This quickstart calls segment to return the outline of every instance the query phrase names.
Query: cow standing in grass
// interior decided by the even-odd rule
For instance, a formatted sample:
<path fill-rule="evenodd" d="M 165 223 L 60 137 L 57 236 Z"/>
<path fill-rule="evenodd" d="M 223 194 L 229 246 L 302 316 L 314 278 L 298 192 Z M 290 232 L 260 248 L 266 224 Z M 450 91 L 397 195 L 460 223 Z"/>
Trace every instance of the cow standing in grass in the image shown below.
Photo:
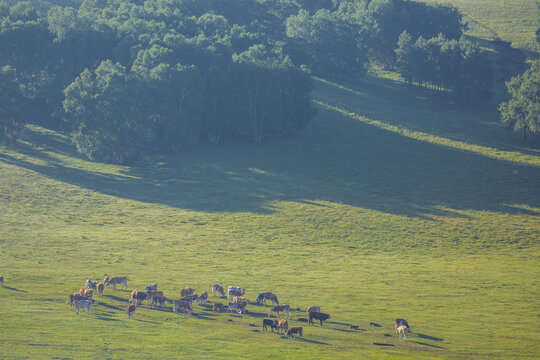
<path fill-rule="evenodd" d="M 216 296 L 216 292 L 218 292 L 219 293 L 221 297 L 225 297 L 225 295 L 224 290 L 222 285 L 213 283 L 215 284 L 212 285 L 212 290 L 214 298 Z"/>
<path fill-rule="evenodd" d="M 257 304 L 261 304 L 264 302 L 265 306 L 267 300 L 271 300 L 272 304 L 272 306 L 279 305 L 279 302 L 276 295 L 270 292 L 262 292 L 264 293 L 259 293 L 256 300 Z"/>
<path fill-rule="evenodd" d="M 104 284 L 102 283 L 98 283 L 96 287 L 97 291 L 98 291 L 98 295 L 102 297 L 103 295 L 104 288 Z"/>
<path fill-rule="evenodd" d="M 127 277 L 114 277 L 109 279 L 108 275 L 104 280 L 103 282 L 105 287 L 112 285 L 114 290 L 116 290 L 116 285 L 120 284 L 120 289 L 125 288 L 126 291 L 127 289 Z"/>
<path fill-rule="evenodd" d="M 90 306 L 97 303 L 97 301 L 90 299 L 88 300 L 84 300 L 74 301 L 73 304 L 74 307 L 77 312 L 77 316 L 79 314 L 79 310 L 82 309 L 83 309 L 83 314 L 86 308 L 86 313 L 89 314 Z"/>
<path fill-rule="evenodd" d="M 127 308 L 127 315 L 128 319 L 131 318 L 135 319 L 134 318 L 134 314 L 136 310 L 136 306 L 134 305 L 129 305 Z"/>
<path fill-rule="evenodd" d="M 286 304 L 282 305 L 276 305 L 271 308 L 269 316 L 272 316 L 272 312 L 276 312 L 278 316 L 280 316 L 280 312 L 284 311 L 286 312 L 286 316 L 288 319 L 290 309 L 289 305 Z"/>
<path fill-rule="evenodd" d="M 407 335 L 409 330 L 407 326 L 403 325 L 396 328 L 396 334 L 397 332 L 400 339 L 403 337 L 403 340 L 405 340 L 407 339 Z"/>
<path fill-rule="evenodd" d="M 320 320 L 320 325 L 322 326 L 323 321 L 324 321 L 331 318 L 332 317 L 328 314 L 313 311 L 309 313 L 309 324 L 313 324 L 313 319 Z"/>
<path fill-rule="evenodd" d="M 294 337 L 295 334 L 298 334 L 298 337 L 302 337 L 303 328 L 301 327 L 293 327 L 289 329 L 288 329 L 285 335 L 288 337 Z"/>

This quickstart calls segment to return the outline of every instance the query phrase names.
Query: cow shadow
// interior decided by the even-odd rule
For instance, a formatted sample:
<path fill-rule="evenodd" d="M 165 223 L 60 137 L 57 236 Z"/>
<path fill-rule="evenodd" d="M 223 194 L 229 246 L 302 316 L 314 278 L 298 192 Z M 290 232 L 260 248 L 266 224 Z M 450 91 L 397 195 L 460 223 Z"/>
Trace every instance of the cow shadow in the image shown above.
<path fill-rule="evenodd" d="M 129 302 L 129 299 L 122 298 L 114 295 L 103 295 L 103 296 L 111 299 L 112 300 L 123 302 Z"/>
<path fill-rule="evenodd" d="M 329 345 L 331 344 L 315 340 L 303 338 L 294 338 L 297 339 L 299 341 L 315 344 L 320 345 Z M 289 339 L 288 338 L 284 336 L 281 337 Z"/>
<path fill-rule="evenodd" d="M 173 311 L 172 306 L 171 308 L 167 307 L 149 307 L 148 309 L 157 311 L 166 312 L 172 313 Z"/>
<path fill-rule="evenodd" d="M 147 320 L 133 319 L 134 320 L 140 322 L 155 324 L 159 324 L 159 322 Z"/>
<path fill-rule="evenodd" d="M 208 320 L 215 321 L 216 319 L 211 317 L 196 313 L 192 313 L 192 316 L 198 319 L 204 320 Z"/>
<path fill-rule="evenodd" d="M 266 318 L 268 314 L 267 313 L 263 313 L 250 311 L 246 314 L 249 316 L 257 318 Z"/>
<path fill-rule="evenodd" d="M 426 334 L 418 333 L 414 333 L 414 335 L 420 338 L 428 340 L 437 341 L 443 341 L 444 339 L 427 335 Z"/>
<path fill-rule="evenodd" d="M 110 309 L 117 310 L 126 310 L 122 308 L 121 307 L 105 303 L 99 301 L 97 305 Z"/>
<path fill-rule="evenodd" d="M 106 321 L 120 321 L 120 320 L 113 318 L 105 316 L 97 316 L 96 319 Z"/>
<path fill-rule="evenodd" d="M 2 286 L 2 289 L 5 289 L 18 292 L 22 292 L 25 293 L 29 291 L 23 290 L 22 290 L 15 288 L 7 286 L 3 285 L 5 286 Z"/>
<path fill-rule="evenodd" d="M 434 348 L 441 349 L 446 349 L 445 347 L 434 345 L 423 342 L 421 342 L 413 340 L 408 340 L 411 342 L 417 344 Z"/>

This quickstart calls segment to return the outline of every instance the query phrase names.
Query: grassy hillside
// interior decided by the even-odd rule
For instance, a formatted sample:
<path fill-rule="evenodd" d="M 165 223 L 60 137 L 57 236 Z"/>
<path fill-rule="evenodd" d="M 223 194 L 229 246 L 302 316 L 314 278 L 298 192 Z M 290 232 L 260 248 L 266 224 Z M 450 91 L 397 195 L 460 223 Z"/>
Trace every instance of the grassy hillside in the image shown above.
<path fill-rule="evenodd" d="M 31 125 L 17 150 L 0 149 L 0 271 L 7 279 L 0 292 L 0 358 L 211 358 L 256 357 L 374 359 L 407 358 L 451 359 L 536 358 L 540 354 L 537 324 L 540 266 L 540 153 L 524 148 L 519 136 L 501 130 L 496 113 L 470 111 L 429 103 L 390 80 L 367 79 L 358 84 L 340 85 L 318 79 L 314 95 L 319 111 L 315 121 L 299 136 L 269 141 L 263 145 L 229 144 L 220 147 L 202 146 L 177 155 L 152 156 L 125 167 L 90 162 L 77 157 L 65 136 Z M 304 327 L 304 338 L 299 340 L 262 333 L 261 322 L 269 307 L 250 305 L 248 315 L 213 314 L 208 307 L 196 306 L 195 316 L 174 315 L 170 310 L 137 309 L 136 320 L 127 320 L 124 310 L 130 293 L 108 289 L 88 316 L 68 311 L 67 295 L 83 286 L 86 278 L 101 279 L 106 275 L 127 276 L 129 289 L 142 289 L 145 284 L 157 282 L 168 298 L 178 298 L 186 285 L 207 292 L 213 282 L 246 287 L 250 301 L 260 291 L 273 290 L 282 302 L 299 309 L 316 304 L 334 317 L 322 326 L 309 326 L 298 320 L 306 315 L 295 310 L 290 317 L 291 325 Z M 414 330 L 407 342 L 399 341 L 392 328 L 395 317 L 406 317 Z"/>
<path fill-rule="evenodd" d="M 514 47 L 526 49 L 533 52 L 539 52 L 540 48 L 535 39 L 535 32 L 539 25 L 538 12 L 538 8 L 535 0 L 445 0 L 439 2 L 454 5 L 462 12 L 470 27 L 468 34 L 480 38 L 492 40 L 498 37 L 506 41 L 511 42 Z M 430 0 L 416 0 L 431 3 L 435 1 Z"/>

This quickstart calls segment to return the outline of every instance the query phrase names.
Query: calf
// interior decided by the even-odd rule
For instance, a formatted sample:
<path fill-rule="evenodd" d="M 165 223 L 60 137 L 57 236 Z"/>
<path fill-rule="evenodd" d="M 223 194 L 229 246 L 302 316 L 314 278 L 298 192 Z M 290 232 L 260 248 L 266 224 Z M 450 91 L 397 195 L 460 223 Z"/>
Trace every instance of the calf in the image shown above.
<path fill-rule="evenodd" d="M 213 306 L 213 311 L 216 312 L 222 312 L 222 311 L 224 307 L 225 306 L 221 303 L 214 303 Z"/>
<path fill-rule="evenodd" d="M 105 287 L 107 287 L 110 285 L 112 285 L 114 290 L 116 290 L 116 285 L 119 284 L 120 284 L 121 287 L 120 288 L 121 290 L 124 286 L 126 291 L 127 289 L 127 278 L 125 277 L 114 277 L 109 279 L 108 275 L 104 280 L 103 282 Z"/>
<path fill-rule="evenodd" d="M 88 300 L 83 300 L 75 301 L 74 300 L 73 305 L 77 312 L 77 314 L 79 314 L 79 310 L 82 308 L 84 314 L 85 308 L 88 315 L 91 305 L 98 303 L 97 302 L 97 301 L 90 299 Z"/>
<path fill-rule="evenodd" d="M 102 283 L 98 283 L 97 286 L 98 295 L 101 296 L 103 296 L 104 286 L 104 284 Z"/>
<path fill-rule="evenodd" d="M 87 279 L 85 283 L 86 287 L 86 289 L 92 289 L 96 288 L 96 286 L 98 282 L 99 281 L 93 281 L 89 279 Z"/>
<path fill-rule="evenodd" d="M 189 314 L 192 314 L 192 307 L 190 303 L 181 299 L 179 300 L 173 300 L 173 311 L 175 314 L 178 313 L 179 310 L 182 310 L 184 313 L 189 312 Z"/>
<path fill-rule="evenodd" d="M 194 294 L 195 289 L 189 288 L 185 288 L 187 289 L 182 289 L 181 292 L 181 297 L 189 296 L 190 295 Z"/>
<path fill-rule="evenodd" d="M 293 327 L 289 329 L 288 329 L 286 333 L 286 336 L 289 337 L 294 337 L 294 334 L 298 334 L 298 337 L 302 337 L 302 333 L 303 329 L 302 327 Z"/>
<path fill-rule="evenodd" d="M 219 284 L 215 284 L 215 282 L 212 286 L 212 290 L 214 298 L 216 296 L 216 292 L 218 292 L 222 298 L 223 297 L 225 296 L 223 286 Z"/>
<path fill-rule="evenodd" d="M 279 319 L 278 321 L 277 319 L 278 327 L 278 333 L 282 330 L 284 335 L 287 332 L 288 328 L 288 324 L 287 320 Z"/>
<path fill-rule="evenodd" d="M 289 305 L 285 304 L 283 305 L 276 305 L 271 308 L 269 316 L 271 316 L 273 312 L 276 312 L 278 316 L 281 311 L 285 311 L 286 312 L 286 316 L 288 319 L 290 309 Z"/>
<path fill-rule="evenodd" d="M 406 326 L 408 331 L 410 331 L 410 327 L 406 319 L 397 318 L 395 321 L 395 329 L 396 329 L 401 326 Z"/>
<path fill-rule="evenodd" d="M 208 293 L 206 292 L 205 291 L 202 295 L 197 297 L 196 300 L 199 304 L 201 302 L 205 304 L 206 304 L 208 299 Z"/>
<path fill-rule="evenodd" d="M 332 317 L 328 314 L 313 311 L 309 313 L 309 324 L 313 324 L 313 319 L 321 320 L 320 321 L 320 325 L 322 326 L 323 321 L 324 321 L 331 318 Z"/>
<path fill-rule="evenodd" d="M 407 339 L 407 335 L 409 330 L 407 326 L 403 325 L 401 325 L 395 329 L 398 334 L 399 338 L 401 339 L 403 335 L 403 340 L 405 340 Z"/>
<path fill-rule="evenodd" d="M 4 281 L 4 276 L 2 275 L 0 275 L 0 288 L 3 287 Z"/>
<path fill-rule="evenodd" d="M 157 290 L 157 284 L 151 284 L 153 285 L 149 285 L 145 286 L 145 291 L 156 290 Z"/>
<path fill-rule="evenodd" d="M 267 331 L 267 326 L 269 326 L 271 327 L 271 331 L 272 333 L 275 328 L 277 333 L 278 329 L 278 322 L 277 320 L 267 319 L 263 319 L 263 331 Z"/>
<path fill-rule="evenodd" d="M 136 305 L 129 305 L 127 308 L 127 315 L 128 319 L 131 318 L 135 319 L 134 318 L 134 314 L 136 310 Z"/>

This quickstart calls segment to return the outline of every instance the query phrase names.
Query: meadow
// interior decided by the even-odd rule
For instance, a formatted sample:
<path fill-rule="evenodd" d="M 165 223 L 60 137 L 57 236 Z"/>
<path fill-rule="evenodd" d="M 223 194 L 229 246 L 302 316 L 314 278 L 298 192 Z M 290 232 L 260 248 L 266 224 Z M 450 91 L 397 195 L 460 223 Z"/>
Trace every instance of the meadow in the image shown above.
<path fill-rule="evenodd" d="M 369 78 L 346 85 L 315 78 L 314 100 L 319 113 L 302 134 L 269 141 L 257 147 L 249 143 L 202 145 L 179 154 L 149 156 L 125 167 L 91 162 L 77 155 L 68 138 L 52 130 L 30 124 L 16 149 L 0 149 L 0 271 L 7 279 L 0 291 L 0 357 L 4 359 L 37 358 L 282 358 L 449 359 L 538 358 L 540 338 L 537 330 L 540 268 L 540 153 L 525 146 L 520 136 L 502 129 L 495 110 L 464 110 L 450 104 L 427 102 L 422 93 L 409 93 L 404 85 L 388 79 Z M 130 292 L 107 289 L 88 315 L 70 313 L 66 296 L 82 287 L 86 279 L 102 280 L 104 276 L 127 276 L 130 291 L 155 282 L 168 298 L 178 298 L 184 286 L 208 292 L 213 282 L 246 287 L 248 300 L 254 300 L 258 292 L 270 290 L 293 308 L 289 326 L 304 326 L 303 339 L 290 339 L 262 332 L 262 318 L 270 311 L 268 306 L 248 305 L 248 315 L 215 314 L 207 306 L 195 305 L 194 316 L 172 314 L 170 304 L 164 309 L 139 308 L 131 321 L 124 314 Z M 318 305 L 333 316 L 322 327 L 301 322 L 308 305 Z M 392 330 L 395 317 L 408 318 L 413 331 L 407 341 L 400 341 Z"/>

